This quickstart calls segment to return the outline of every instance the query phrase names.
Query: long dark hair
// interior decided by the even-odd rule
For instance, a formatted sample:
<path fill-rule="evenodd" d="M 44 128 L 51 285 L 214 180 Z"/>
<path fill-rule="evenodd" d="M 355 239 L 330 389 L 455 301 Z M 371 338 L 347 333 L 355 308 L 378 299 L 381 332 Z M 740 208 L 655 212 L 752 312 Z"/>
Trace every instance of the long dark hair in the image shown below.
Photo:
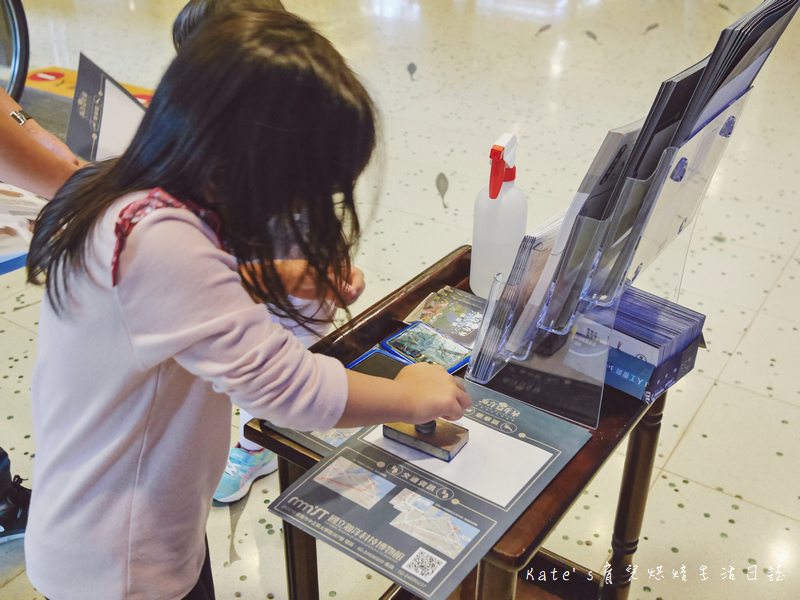
<path fill-rule="evenodd" d="M 285 11 L 285 8 L 280 0 L 189 0 L 179 13 L 173 23 L 173 43 L 176 50 L 204 23 L 209 19 L 225 11 L 259 10 L 272 10 Z"/>
<path fill-rule="evenodd" d="M 160 187 L 178 199 L 187 199 L 216 212 L 221 222 L 221 235 L 238 260 L 245 288 L 254 298 L 272 304 L 279 315 L 310 323 L 294 309 L 273 263 L 287 245 L 295 245 L 315 275 L 318 296 L 342 299 L 338 291 L 350 272 L 350 251 L 360 232 L 354 201 L 354 184 L 369 161 L 377 140 L 376 112 L 369 95 L 336 50 L 305 21 L 289 13 L 241 11 L 212 19 L 185 43 L 163 77 L 134 138 L 123 156 L 78 170 L 45 207 L 36 222 L 27 262 L 28 282 L 41 284 L 41 275 L 46 275 L 47 295 L 56 310 L 63 307 L 61 301 L 70 273 L 85 268 L 87 240 L 102 215 L 116 199 L 130 192 Z"/>

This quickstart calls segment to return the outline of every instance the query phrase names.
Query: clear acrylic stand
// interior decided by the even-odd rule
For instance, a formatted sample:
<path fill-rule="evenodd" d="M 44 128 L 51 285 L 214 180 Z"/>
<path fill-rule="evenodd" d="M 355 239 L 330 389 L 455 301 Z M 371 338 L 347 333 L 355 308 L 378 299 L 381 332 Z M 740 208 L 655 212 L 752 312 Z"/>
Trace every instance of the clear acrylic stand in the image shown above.
<path fill-rule="evenodd" d="M 604 220 L 577 216 L 564 249 L 557 253 L 531 235 L 525 237 L 508 280 L 499 275 L 493 284 L 466 377 L 542 409 L 591 428 L 597 427 L 608 358 L 608 343 L 621 294 L 635 279 L 638 284 L 645 269 L 661 258 L 644 281 L 658 283 L 659 295 L 676 301 L 690 239 L 704 194 L 749 95 L 749 90 L 725 108 L 682 146 L 666 148 L 653 174 L 645 180 L 627 179 L 614 208 Z"/>
<path fill-rule="evenodd" d="M 677 301 L 687 255 L 698 213 L 709 184 L 750 95 L 751 88 L 725 108 L 679 148 L 676 154 L 673 167 L 664 181 L 660 196 L 650 216 L 651 225 L 646 228 L 630 266 L 631 280 L 636 282 L 637 287 L 650 291 L 672 301 Z"/>

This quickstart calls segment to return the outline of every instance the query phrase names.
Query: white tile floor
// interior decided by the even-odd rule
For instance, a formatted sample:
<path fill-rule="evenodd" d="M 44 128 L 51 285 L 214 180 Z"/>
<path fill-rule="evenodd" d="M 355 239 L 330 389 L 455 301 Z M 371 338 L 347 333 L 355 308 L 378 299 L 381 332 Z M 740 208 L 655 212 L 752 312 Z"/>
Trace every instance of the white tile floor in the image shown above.
<path fill-rule="evenodd" d="M 488 147 L 507 129 L 520 135 L 518 184 L 528 192 L 532 226 L 567 205 L 606 130 L 645 115 L 661 81 L 709 53 L 722 29 L 757 4 L 757 0 L 700 1 L 616 0 L 284 0 L 287 7 L 317 24 L 361 74 L 383 110 L 386 163 L 382 194 L 357 258 L 370 282 L 358 312 L 470 237 L 472 201 L 486 180 Z M 792 24 L 756 81 L 755 89 L 711 185 L 696 228 L 683 283 L 682 302 L 706 314 L 708 348 L 698 356 L 697 369 L 670 392 L 631 598 L 796 598 L 800 576 L 800 376 L 796 359 L 800 322 L 793 299 L 800 293 L 800 221 L 797 204 L 800 185 L 796 140 L 800 130 L 800 80 L 796 77 L 800 48 L 800 22 Z M 172 54 L 169 31 L 182 0 L 25 0 L 33 48 L 31 69 L 55 65 L 75 68 L 81 50 L 122 81 L 152 88 Z M 278 491 L 275 475 L 259 481 L 245 502 L 213 509 L 208 528 L 219 598 L 286 598 L 279 521 L 265 510 Z M 29 407 L 29 378 L 35 357 L 39 292 L 24 286 L 21 272 L 0 277 L 0 441 L 11 454 L 13 471 L 29 478 L 34 450 Z M 607 555 L 622 462 L 618 452 L 549 539 L 547 547 L 600 570 Z M 375 598 L 388 583 L 371 571 L 321 546 L 321 594 L 349 599 Z M 0 596 L 5 600 L 39 598 L 25 577 L 20 542 L 0 546 Z M 439 172 L 448 176 L 449 188 L 442 202 L 434 183 Z M 768 570 L 779 566 L 784 581 L 770 581 Z M 686 581 L 672 575 L 685 566 Z M 722 576 L 732 567 L 734 580 Z"/>

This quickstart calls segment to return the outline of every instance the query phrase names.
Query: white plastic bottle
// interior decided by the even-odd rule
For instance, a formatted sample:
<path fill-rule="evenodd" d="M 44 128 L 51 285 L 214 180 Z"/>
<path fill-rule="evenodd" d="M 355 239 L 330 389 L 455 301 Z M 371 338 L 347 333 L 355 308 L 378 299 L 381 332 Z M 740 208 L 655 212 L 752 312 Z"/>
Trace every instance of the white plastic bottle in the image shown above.
<path fill-rule="evenodd" d="M 490 150 L 491 170 L 489 185 L 480 191 L 476 198 L 474 208 L 470 284 L 473 293 L 483 298 L 488 297 L 494 277 L 500 272 L 507 279 L 513 264 L 519 247 L 525 235 L 526 230 L 528 202 L 525 194 L 515 186 L 517 139 L 515 134 L 508 133 L 503 135 Z"/>

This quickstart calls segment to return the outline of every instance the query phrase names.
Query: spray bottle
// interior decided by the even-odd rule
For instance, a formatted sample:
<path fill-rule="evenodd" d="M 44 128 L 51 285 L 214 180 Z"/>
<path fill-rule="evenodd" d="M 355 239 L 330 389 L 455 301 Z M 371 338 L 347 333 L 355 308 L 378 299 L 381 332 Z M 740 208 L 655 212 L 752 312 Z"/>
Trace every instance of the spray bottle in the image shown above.
<path fill-rule="evenodd" d="M 515 134 L 507 133 L 500 138 L 490 151 L 491 167 L 489 185 L 480 191 L 475 200 L 470 278 L 470 286 L 474 294 L 487 299 L 493 280 L 497 274 L 501 273 L 507 278 L 511 270 L 519 247 L 525 235 L 527 220 L 527 199 L 524 193 L 515 186 L 517 139 Z"/>

